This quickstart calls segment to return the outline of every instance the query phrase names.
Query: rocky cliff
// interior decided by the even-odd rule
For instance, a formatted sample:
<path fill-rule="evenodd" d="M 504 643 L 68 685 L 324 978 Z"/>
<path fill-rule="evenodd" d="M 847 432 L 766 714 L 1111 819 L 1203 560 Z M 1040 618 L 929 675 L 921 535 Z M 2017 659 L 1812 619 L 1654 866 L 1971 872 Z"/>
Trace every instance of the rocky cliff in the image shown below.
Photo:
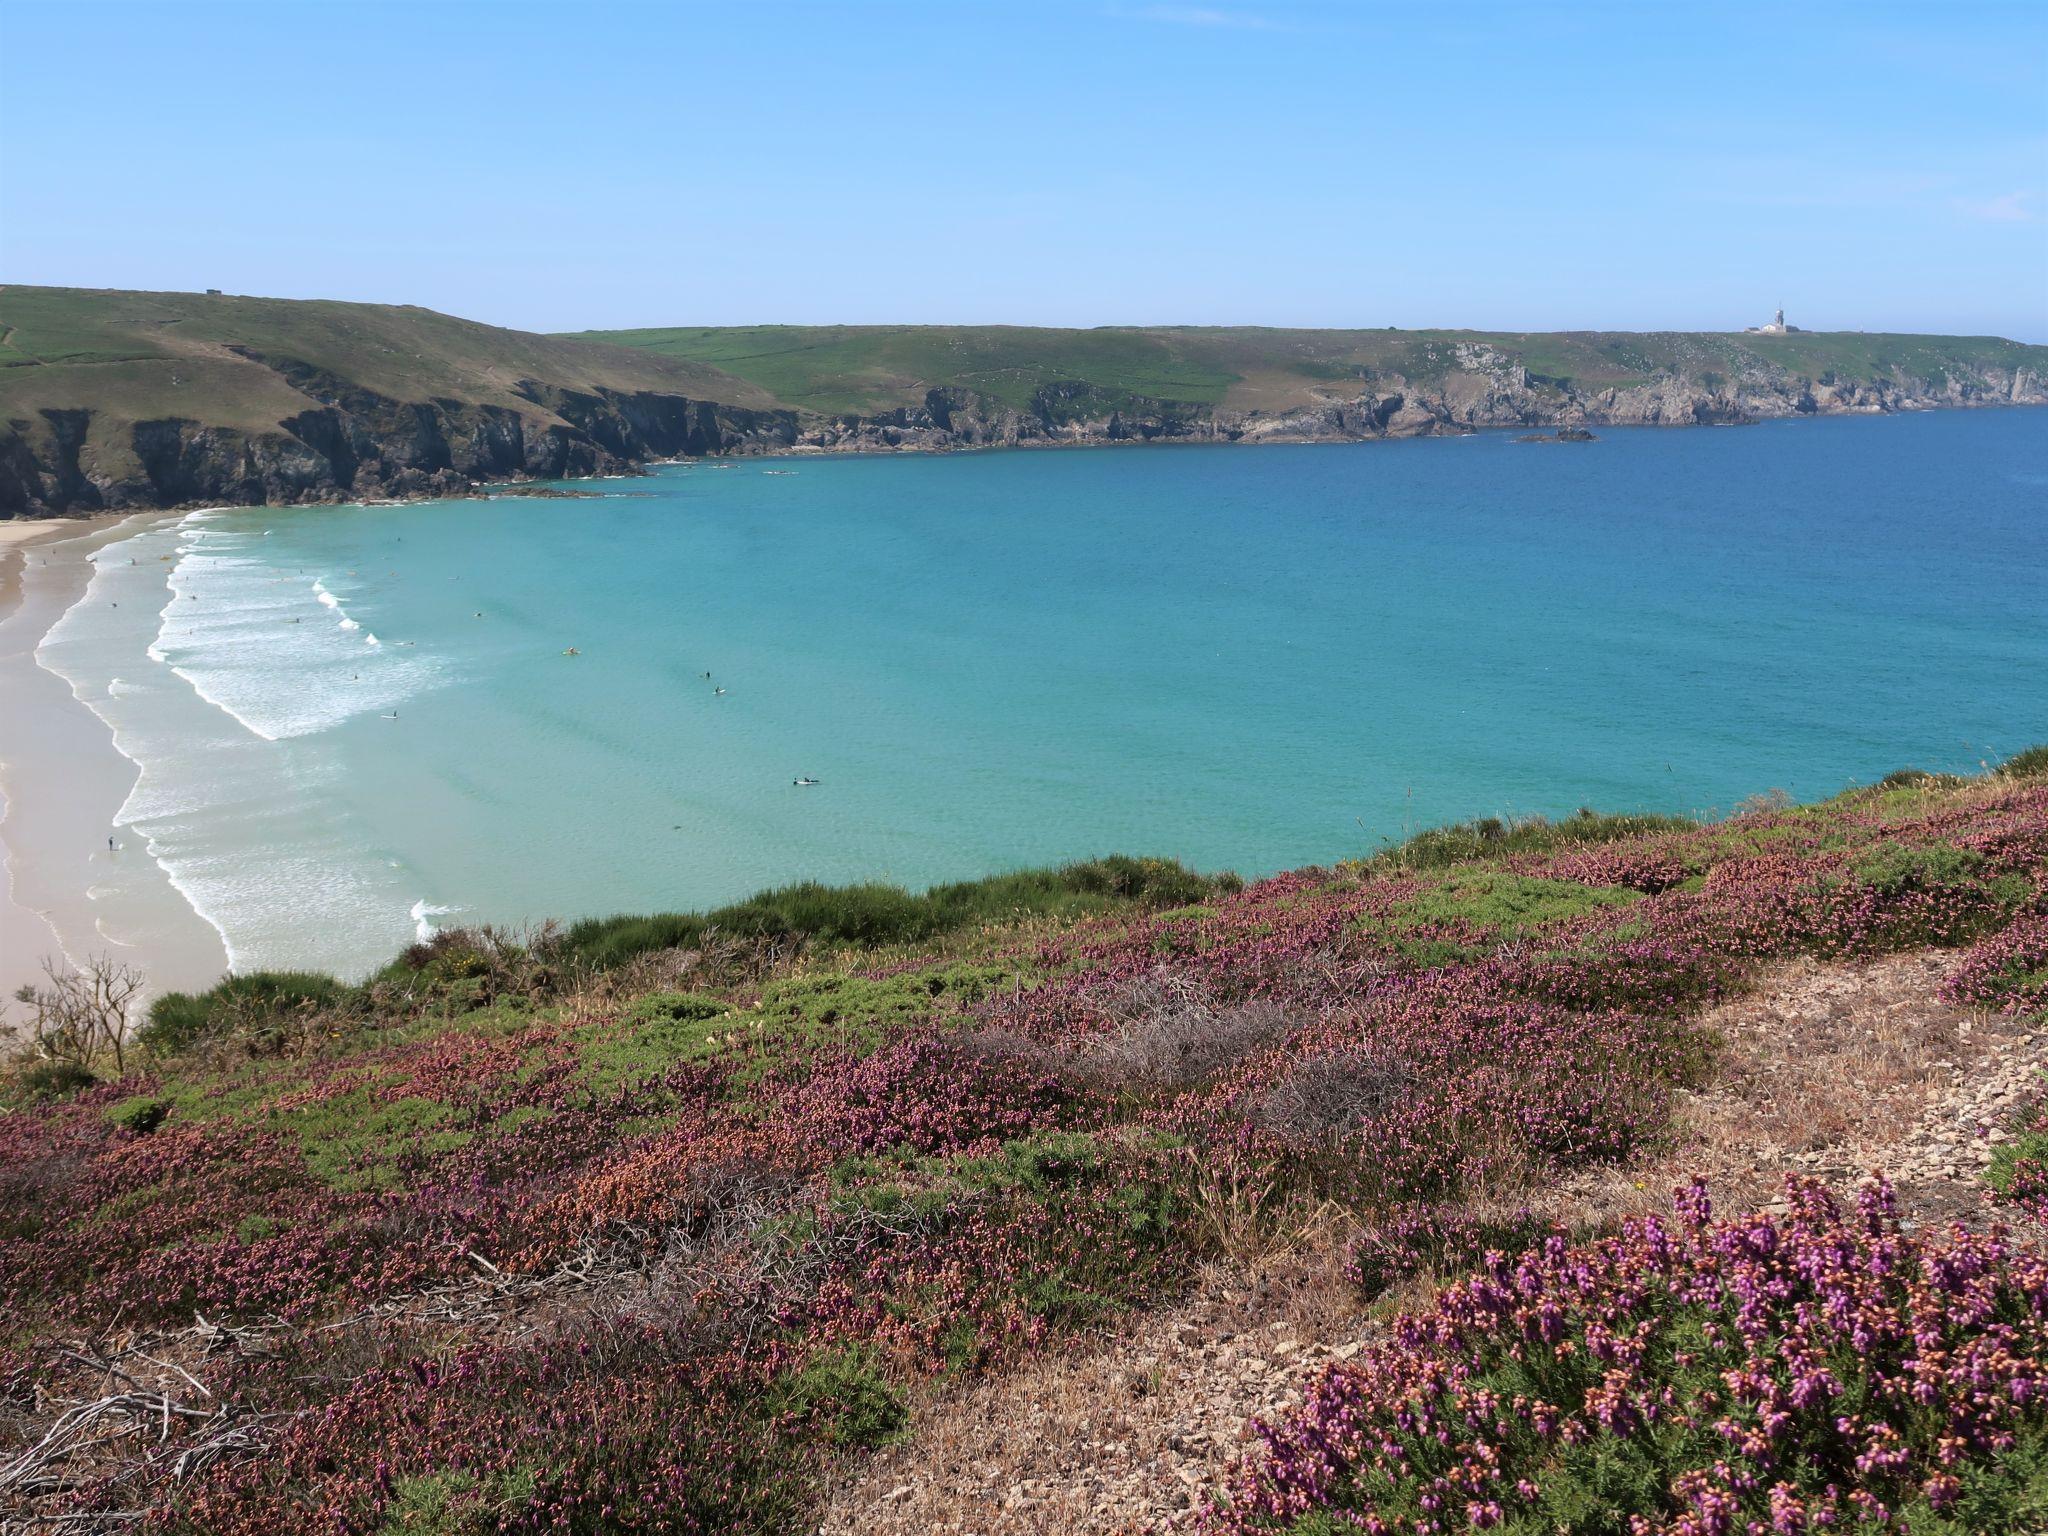
<path fill-rule="evenodd" d="M 795 412 L 753 410 L 666 394 L 571 391 L 528 383 L 537 411 L 447 400 L 405 403 L 296 370 L 294 382 L 319 403 L 261 431 L 172 416 L 112 424 L 112 441 L 90 408 L 50 409 L 0 426 L 0 515 L 68 515 L 193 505 L 318 503 L 461 494 L 483 483 L 621 473 L 652 459 L 790 448 L 799 438 Z"/>
<path fill-rule="evenodd" d="M 1590 387 L 1540 376 L 1491 348 L 1461 348 L 1458 369 L 1424 381 L 1387 373 L 1331 385 L 1309 401 L 1271 410 L 1239 410 L 1127 395 L 1108 403 L 1086 385 L 1040 389 L 1028 408 L 1009 407 L 954 387 L 932 389 L 923 406 L 870 415 L 804 416 L 795 434 L 796 448 L 827 451 L 884 451 L 1168 441 L 1225 442 L 1332 442 L 1458 433 L 1487 428 L 1720 425 L 1808 415 L 1867 414 L 1973 406 L 2048 404 L 2048 382 L 2028 368 L 1951 371 L 1942 376 L 1862 379 L 1806 378 L 1782 369 L 1757 368 L 1734 377 L 1714 372 L 1663 375 L 1628 387 Z"/>
<path fill-rule="evenodd" d="M 655 458 L 791 445 L 798 418 L 767 393 L 717 369 L 607 346 L 511 331 L 412 307 L 228 296 L 8 286 L 0 287 L 0 516 L 222 504 L 321 502 L 461 493 L 487 481 L 615 473 Z"/>
<path fill-rule="evenodd" d="M 1194 330 L 1063 332 L 983 328 L 652 333 L 635 345 L 517 333 L 405 307 L 79 290 L 0 288 L 0 517 L 219 504 L 311 503 L 460 494 L 488 482 L 616 474 L 655 459 L 733 453 L 923 451 L 1066 444 L 1350 441 L 1504 428 L 1722 424 L 1803 415 L 2048 402 L 2048 349 L 1989 339 L 1812 334 L 1758 341 L 1703 333 L 1563 333 L 1518 337 L 1431 333 Z M 663 354 L 672 341 L 716 350 L 714 359 Z"/>

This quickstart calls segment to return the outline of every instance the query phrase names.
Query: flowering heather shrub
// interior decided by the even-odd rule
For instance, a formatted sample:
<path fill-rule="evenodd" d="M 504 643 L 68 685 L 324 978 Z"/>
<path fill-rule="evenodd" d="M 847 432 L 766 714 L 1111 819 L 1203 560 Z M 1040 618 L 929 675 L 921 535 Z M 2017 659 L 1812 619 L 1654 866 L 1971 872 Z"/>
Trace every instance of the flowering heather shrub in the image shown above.
<path fill-rule="evenodd" d="M 1713 1222 L 1703 1185 L 1680 1194 L 1674 1219 L 1631 1222 L 1618 1237 L 1574 1249 L 1557 1236 L 1515 1258 L 1490 1253 L 1484 1273 L 1444 1291 L 1429 1311 L 1396 1320 L 1392 1341 L 1330 1370 L 1296 1414 L 1259 1430 L 1266 1450 L 1237 1471 L 1229 1500 L 1210 1520 L 1214 1532 L 1604 1531 L 1709 1536 L 1887 1525 L 1952 1532 L 2039 1529 L 2048 1500 L 2048 1262 L 1999 1233 L 1909 1237 L 1899 1229 L 1886 1185 L 1869 1187 L 1846 1215 L 1819 1185 L 1791 1186 L 1789 1215 Z"/>
<path fill-rule="evenodd" d="M 820 1456 L 892 1432 L 892 1397 L 926 1374 L 990 1369 L 1072 1327 L 1168 1296 L 1234 1221 L 1230 1205 L 1345 1200 L 1370 1226 L 1352 1264 L 1361 1285 L 1468 1266 L 1522 1238 L 1456 1214 L 1456 1200 L 1624 1154 L 1665 1132 L 1672 1093 L 1711 1060 L 1691 1017 L 1775 956 L 1859 954 L 1930 942 L 1970 947 L 1955 981 L 1970 1002 L 2025 996 L 2048 882 L 2048 782 L 1999 779 L 1959 787 L 1913 784 L 1694 829 L 1575 822 L 1483 839 L 1492 863 L 1478 872 L 1418 860 L 1286 874 L 1247 888 L 1144 886 L 1157 903 L 1119 909 L 1085 889 L 1067 927 L 949 928 L 943 957 L 891 949 L 843 967 L 645 965 L 646 983 L 553 994 L 537 975 L 489 1007 L 467 976 L 368 1010 L 354 1037 L 306 1030 L 256 1061 L 221 1048 L 0 1119 L 0 1464 L 43 1438 L 51 1403 L 100 1390 L 56 1341 L 123 1336 L 190 1365 L 249 1435 L 177 1477 L 197 1422 L 176 1413 L 115 1450 L 60 1468 L 77 1486 L 36 1506 L 150 1511 L 151 1527 L 236 1535 L 302 1528 L 315 1509 L 335 1532 L 795 1528 Z M 1720 1431 L 1685 1427 L 1626 1370 L 1691 1393 L 1691 1368 L 1749 1369 L 1739 1308 L 1711 1339 L 1652 1327 L 1656 1308 L 1691 1306 L 1737 1264 L 1698 1223 L 1625 1240 L 1584 1317 L 1550 1247 L 1472 1283 L 1535 1286 L 1584 1337 L 1543 1379 L 1443 1427 L 1449 1456 L 1525 1395 L 1561 1394 L 1594 1359 L 1658 1427 L 1614 1464 L 1625 1478 Z M 1927 1503 L 1949 1498 L 1920 1454 L 1955 1382 L 1942 1374 L 1920 1420 L 1898 1420 L 1874 1385 L 1852 1431 L 1793 1421 L 1827 1466 L 1837 1438 L 1897 1429 Z M 1807 1239 L 1826 1224 L 1805 1208 L 1776 1231 L 1807 1268 L 1767 1280 L 1764 1312 L 1815 1279 L 1827 1242 L 1923 1262 L 1923 1246 L 1880 1233 Z M 1994 1247 L 1954 1250 L 1982 1287 L 2020 1286 L 2031 1262 Z M 1727 1494 L 1745 1513 L 1781 1479 L 1809 1509 L 1823 1497 L 1778 1465 Z M 1991 1414 L 2002 1377 L 1957 1322 L 1956 1345 L 1988 1384 L 1963 1407 Z M 191 1343 L 193 1316 L 262 1333 L 259 1347 Z M 1905 1498 L 1881 1451 L 1838 1486 Z M 1456 1385 L 1447 1358 L 1416 1355 L 1383 1380 Z M 1961 1429 L 1959 1511 L 1974 1494 L 1975 1420 Z M 1739 1381 L 1716 1413 L 1764 1433 Z M 1309 1519 L 1337 1519 L 1357 1490 L 1338 1479 Z M 1468 1497 L 1522 1520 L 1529 1509 L 1487 1483 Z M 1538 1465 L 1532 1440 L 1497 1439 L 1504 1464 Z M 1727 1440 L 1716 1455 L 1747 1477 L 1761 1454 Z M 1464 1521 L 1465 1488 L 1429 1518 Z M 1879 1330 L 1875 1383 L 1899 1353 Z"/>
<path fill-rule="evenodd" d="M 2035 913 L 2020 918 L 2009 927 L 1971 948 L 1943 986 L 1944 999 L 1961 1004 L 1994 1007 L 2007 1014 L 2048 1013 L 2048 913 Z"/>
<path fill-rule="evenodd" d="M 2003 1196 L 2040 1221 L 2048 1222 L 2048 1096 L 2039 1095 L 2014 1118 L 2012 1139 L 2000 1146 L 1989 1174 L 1994 1187 Z"/>
<path fill-rule="evenodd" d="M 928 1155 L 1000 1142 L 1056 1123 L 1063 1096 L 1054 1077 L 1021 1061 L 1006 1062 L 942 1039 L 913 1039 L 838 1066 L 816 1069 L 791 1093 L 788 1106 L 796 1121 L 796 1133 L 830 1155 L 859 1155 L 897 1146 Z"/>
<path fill-rule="evenodd" d="M 1490 1252 L 1517 1253 L 1532 1246 L 1549 1230 L 1527 1210 L 1493 1217 L 1454 1207 L 1414 1205 L 1394 1208 L 1376 1219 L 1349 1245 L 1344 1262 L 1345 1276 L 1368 1296 L 1376 1296 L 1398 1284 L 1430 1275 L 1453 1275 L 1478 1267 Z"/>

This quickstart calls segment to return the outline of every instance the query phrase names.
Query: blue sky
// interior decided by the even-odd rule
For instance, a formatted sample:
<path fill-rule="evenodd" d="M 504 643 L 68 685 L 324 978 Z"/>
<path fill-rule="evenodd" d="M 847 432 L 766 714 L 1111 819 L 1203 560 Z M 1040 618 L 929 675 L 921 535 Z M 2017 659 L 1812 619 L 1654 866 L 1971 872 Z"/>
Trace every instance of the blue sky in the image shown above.
<path fill-rule="evenodd" d="M 426 3 L 52 4 L 0 1 L 0 279 L 408 302 L 533 329 L 695 323 L 924 321 L 1724 329 L 1762 320 L 1776 304 L 1812 327 L 1984 333 L 2048 342 L 2048 4 L 1597 5 L 1152 3 L 544 4 Z"/>

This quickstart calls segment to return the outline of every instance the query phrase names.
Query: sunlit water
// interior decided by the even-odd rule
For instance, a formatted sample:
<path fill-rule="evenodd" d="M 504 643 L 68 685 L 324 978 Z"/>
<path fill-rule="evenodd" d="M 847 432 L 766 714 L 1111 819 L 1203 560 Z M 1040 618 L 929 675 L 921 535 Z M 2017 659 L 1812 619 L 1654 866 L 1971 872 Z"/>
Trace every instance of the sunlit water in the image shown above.
<path fill-rule="evenodd" d="M 1083 450 L 685 465 L 599 486 L 606 498 L 200 513 L 108 547 L 90 592 L 47 640 L 43 655 L 107 721 L 143 774 L 122 816 L 229 943 L 235 964 L 366 969 L 433 923 L 702 906 L 795 878 L 923 883 L 1122 849 L 1254 873 L 1357 855 L 1420 825 L 1481 814 L 1607 809 L 1719 810 L 1768 787 L 1816 796 L 1906 763 L 1960 769 L 2048 736 L 2048 412 L 2008 411 L 1606 434 L 1594 445 L 1524 445 L 1507 436 L 1351 446 Z"/>

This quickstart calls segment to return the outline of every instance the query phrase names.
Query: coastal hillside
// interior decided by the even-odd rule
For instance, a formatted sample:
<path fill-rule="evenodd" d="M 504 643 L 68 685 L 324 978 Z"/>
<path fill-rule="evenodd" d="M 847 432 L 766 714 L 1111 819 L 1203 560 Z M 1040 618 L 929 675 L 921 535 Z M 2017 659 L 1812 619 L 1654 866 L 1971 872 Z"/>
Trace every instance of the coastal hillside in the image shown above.
<path fill-rule="evenodd" d="M 459 493 L 484 480 L 611 473 L 656 457 L 726 451 L 763 430 L 786 439 L 790 423 L 765 392 L 712 366 L 647 353 L 504 330 L 413 307 L 199 295 L 6 286 L 0 289 L 0 516 L 215 503 L 280 503 Z"/>
<path fill-rule="evenodd" d="M 1355 862 L 1245 884 L 1162 861 L 1115 859 L 934 889 L 790 887 L 713 913 L 617 917 L 522 933 L 446 930 L 362 982 L 263 972 L 161 999 L 126 1033 L 119 974 L 52 980 L 15 1004 L 32 1042 L 6 1076 L 0 1124 L 0 1521 L 20 1528 L 208 1533 L 827 1532 L 1627 1532 L 2048 1530 L 2048 1108 L 2048 748 L 1967 780 L 1906 770 L 1814 805 L 1765 794 L 1725 821 L 1595 815 L 1445 827 Z"/>
<path fill-rule="evenodd" d="M 761 327 L 580 332 L 580 336 L 725 369 L 809 415 L 801 441 L 815 447 L 888 447 L 1142 440 L 1346 440 L 1496 427 L 1734 423 L 1783 416 L 2048 401 L 2048 349 L 1994 338 L 1840 333 L 1561 333 L 1170 327 L 1065 330 L 995 326 Z"/>
<path fill-rule="evenodd" d="M 639 330 L 546 337 L 476 324 L 416 307 L 11 286 L 0 288 L 0 517 L 205 504 L 274 504 L 456 494 L 493 481 L 614 473 L 662 457 L 740 452 L 857 451 L 1153 441 L 1343 441 L 1507 427 L 1729 423 L 1782 416 L 2048 401 L 2048 349 L 1995 339 L 1800 332 L 1778 335 L 1337 331 L 1234 328 L 786 327 Z"/>

